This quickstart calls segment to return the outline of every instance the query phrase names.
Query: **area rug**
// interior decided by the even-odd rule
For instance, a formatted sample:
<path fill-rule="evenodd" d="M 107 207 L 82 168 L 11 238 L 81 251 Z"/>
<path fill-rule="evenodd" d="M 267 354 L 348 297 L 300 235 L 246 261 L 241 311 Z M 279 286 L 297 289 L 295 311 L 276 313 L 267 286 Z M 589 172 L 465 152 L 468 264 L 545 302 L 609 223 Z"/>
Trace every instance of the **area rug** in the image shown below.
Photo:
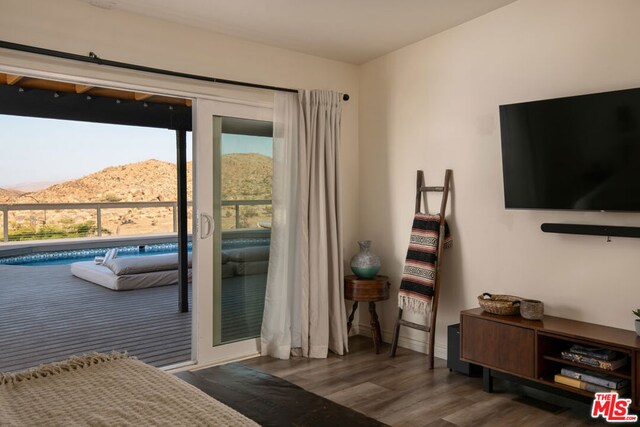
<path fill-rule="evenodd" d="M 254 426 L 258 424 L 192 386 L 177 378 L 122 353 L 103 354 L 93 353 L 26 371 L 10 374 L 0 374 L 0 425 L 5 426 L 163 426 L 213 426 L 217 425 L 232 426 Z"/>
<path fill-rule="evenodd" d="M 336 427 L 383 426 L 387 425 L 374 419 L 322 397 L 307 391 L 300 387 L 283 379 L 239 363 L 230 364 L 189 372 L 180 372 L 177 376 L 202 390 L 214 398 L 224 403 L 264 426 L 291 426 L 322 427 L 329 426 Z"/>

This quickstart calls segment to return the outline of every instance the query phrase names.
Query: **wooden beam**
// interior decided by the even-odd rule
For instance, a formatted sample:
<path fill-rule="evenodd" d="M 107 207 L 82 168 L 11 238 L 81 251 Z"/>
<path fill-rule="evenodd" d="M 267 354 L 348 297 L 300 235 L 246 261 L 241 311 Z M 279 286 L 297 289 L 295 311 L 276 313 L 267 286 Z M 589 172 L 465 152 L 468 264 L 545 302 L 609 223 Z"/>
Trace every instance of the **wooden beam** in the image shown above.
<path fill-rule="evenodd" d="M 188 99 L 178 98 L 152 94 L 148 93 L 127 91 L 83 84 L 79 84 L 27 77 L 11 74 L 0 73 L 0 85 L 18 85 L 26 89 L 29 88 L 36 89 L 79 94 L 87 94 L 98 97 L 106 97 L 124 100 L 147 101 L 153 103 L 175 105 L 191 107 L 192 101 Z"/>
<path fill-rule="evenodd" d="M 146 93 L 135 92 L 134 95 L 134 99 L 137 101 L 142 101 L 146 100 L 150 98 L 155 95 Z"/>
<path fill-rule="evenodd" d="M 81 84 L 75 84 L 75 92 L 78 94 L 82 94 L 88 91 L 93 88 L 94 88 L 94 86 Z"/>
<path fill-rule="evenodd" d="M 23 76 L 16 75 L 12 74 L 6 74 L 6 78 L 8 86 L 9 85 L 13 85 L 20 81 L 23 77 Z"/>
<path fill-rule="evenodd" d="M 53 91 L 62 92 L 69 92 L 73 93 L 75 89 L 75 85 L 70 83 L 39 79 L 25 77 L 21 80 L 19 85 L 25 88 L 29 88 L 36 89 Z"/>

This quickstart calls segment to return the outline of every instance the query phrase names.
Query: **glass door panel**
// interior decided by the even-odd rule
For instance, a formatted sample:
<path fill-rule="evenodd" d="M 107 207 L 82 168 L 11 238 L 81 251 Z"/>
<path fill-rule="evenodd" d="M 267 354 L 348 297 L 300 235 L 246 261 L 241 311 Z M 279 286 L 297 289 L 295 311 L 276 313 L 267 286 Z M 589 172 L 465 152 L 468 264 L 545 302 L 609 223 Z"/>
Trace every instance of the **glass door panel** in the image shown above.
<path fill-rule="evenodd" d="M 194 125 L 194 209 L 196 214 L 193 265 L 195 318 L 194 327 L 195 352 L 199 364 L 217 363 L 258 354 L 269 254 L 271 210 L 272 124 L 273 110 L 268 102 L 233 102 L 197 99 Z"/>
<path fill-rule="evenodd" d="M 219 271 L 214 278 L 214 319 L 220 319 L 214 326 L 214 345 L 259 337 L 262 320 L 269 256 L 272 208 L 271 203 L 272 171 L 272 122 L 228 117 L 214 117 L 214 128 L 220 131 L 219 135 L 214 135 L 214 165 L 219 165 L 214 170 L 214 194 L 220 193 L 220 201 L 214 210 L 215 223 L 219 225 L 214 237 L 214 245 L 221 250 Z"/>

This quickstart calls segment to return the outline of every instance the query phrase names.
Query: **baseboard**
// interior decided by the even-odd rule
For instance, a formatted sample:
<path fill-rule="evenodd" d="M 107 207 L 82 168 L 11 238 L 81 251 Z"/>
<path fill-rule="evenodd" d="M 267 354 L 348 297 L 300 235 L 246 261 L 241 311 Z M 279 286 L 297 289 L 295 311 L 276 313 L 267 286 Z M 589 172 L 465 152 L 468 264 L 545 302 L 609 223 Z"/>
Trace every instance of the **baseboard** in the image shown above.
<path fill-rule="evenodd" d="M 427 343 L 428 342 L 406 337 L 401 333 L 398 342 L 398 346 L 418 352 L 428 354 Z M 447 358 L 447 346 L 440 346 L 436 344 L 434 350 L 434 356 L 446 360 Z M 371 328 L 369 324 L 357 324 L 357 334 L 371 337 Z M 381 330 L 382 338 L 383 342 L 391 343 L 393 338 L 393 332 L 384 330 Z M 352 329 L 351 334 L 354 334 Z"/>

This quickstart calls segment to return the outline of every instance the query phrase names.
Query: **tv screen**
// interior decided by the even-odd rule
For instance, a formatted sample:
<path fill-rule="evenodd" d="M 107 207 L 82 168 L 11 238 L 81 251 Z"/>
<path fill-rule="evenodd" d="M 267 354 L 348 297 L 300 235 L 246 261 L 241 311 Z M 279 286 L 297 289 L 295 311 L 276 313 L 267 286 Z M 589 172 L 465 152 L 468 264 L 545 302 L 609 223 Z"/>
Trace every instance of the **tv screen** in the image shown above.
<path fill-rule="evenodd" d="M 640 88 L 618 91 L 506 105 L 500 106 L 500 115 L 505 205 L 507 209 L 591 210 L 602 211 L 640 211 Z"/>

